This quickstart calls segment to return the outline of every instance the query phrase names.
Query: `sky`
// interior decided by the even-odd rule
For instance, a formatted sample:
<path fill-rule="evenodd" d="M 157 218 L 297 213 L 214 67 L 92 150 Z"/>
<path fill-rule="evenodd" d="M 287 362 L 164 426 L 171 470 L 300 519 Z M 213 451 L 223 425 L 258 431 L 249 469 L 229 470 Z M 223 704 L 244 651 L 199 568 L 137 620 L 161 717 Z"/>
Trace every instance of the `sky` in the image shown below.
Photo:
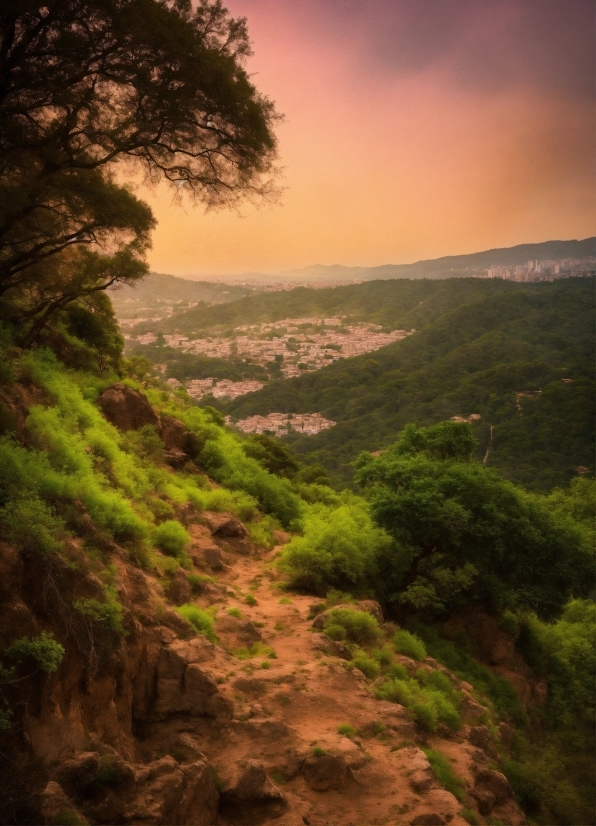
<path fill-rule="evenodd" d="M 247 17 L 254 53 L 246 65 L 257 88 L 275 102 L 285 119 L 277 128 L 284 192 L 278 204 L 207 213 L 199 207 L 177 207 L 165 187 L 140 193 L 151 205 L 158 220 L 149 259 L 152 270 L 190 276 L 280 271 L 316 264 L 363 266 L 393 264 L 554 239 L 584 238 L 595 234 L 594 101 L 594 4 L 589 0 L 226 0 L 232 16 Z"/>

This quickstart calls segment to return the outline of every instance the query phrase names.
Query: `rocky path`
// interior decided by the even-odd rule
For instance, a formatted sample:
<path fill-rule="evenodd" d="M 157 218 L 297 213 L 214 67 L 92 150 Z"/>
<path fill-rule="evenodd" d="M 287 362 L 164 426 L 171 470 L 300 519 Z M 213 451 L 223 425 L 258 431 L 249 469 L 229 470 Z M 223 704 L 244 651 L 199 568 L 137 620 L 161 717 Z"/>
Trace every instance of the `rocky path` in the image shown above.
<path fill-rule="evenodd" d="M 220 822 L 260 822 L 272 815 L 284 826 L 299 824 L 350 826 L 373 824 L 411 824 L 415 826 L 463 826 L 467 822 L 460 814 L 463 804 L 437 784 L 420 745 L 442 750 L 470 791 L 477 783 L 479 772 L 488 771 L 489 756 L 469 741 L 470 726 L 450 738 L 423 737 L 403 707 L 375 699 L 371 682 L 359 671 L 334 654 L 332 643 L 313 630 L 309 612 L 314 598 L 281 591 L 275 562 L 281 547 L 260 556 L 238 554 L 228 543 L 223 542 L 225 567 L 216 575 L 223 592 L 215 603 L 218 612 L 217 629 L 221 646 L 231 653 L 212 674 L 233 706 L 233 717 L 226 731 L 209 739 L 208 756 L 224 788 L 235 790 L 253 772 L 254 804 L 225 813 Z M 501 803 L 499 813 L 503 823 L 519 824 L 523 820 L 505 785 L 492 802 Z M 266 803 L 262 771 L 283 796 Z M 252 647 L 255 656 L 241 660 L 231 652 Z M 357 733 L 349 737 L 337 733 L 340 725 L 349 725 Z M 477 811 L 477 802 L 471 797 L 464 805 Z M 213 605 L 213 595 L 197 601 Z M 414 669 L 420 665 L 401 657 Z M 203 531 L 203 543 L 211 541 Z"/>

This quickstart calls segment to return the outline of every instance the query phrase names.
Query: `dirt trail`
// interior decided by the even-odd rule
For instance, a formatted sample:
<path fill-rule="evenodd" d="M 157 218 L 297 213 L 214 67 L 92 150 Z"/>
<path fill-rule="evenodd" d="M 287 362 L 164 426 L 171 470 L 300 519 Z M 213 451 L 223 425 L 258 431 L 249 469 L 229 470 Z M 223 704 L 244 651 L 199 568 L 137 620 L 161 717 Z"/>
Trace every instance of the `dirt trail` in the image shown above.
<path fill-rule="evenodd" d="M 205 729 L 206 754 L 224 782 L 241 760 L 258 759 L 288 799 L 288 810 L 274 821 L 282 826 L 301 824 L 340 826 L 364 826 L 368 824 L 465 825 L 457 798 L 417 772 L 420 744 L 445 752 L 467 787 L 472 788 L 479 763 L 489 765 L 485 754 L 466 740 L 469 727 L 447 739 L 422 737 L 403 708 L 375 699 L 371 682 L 356 668 L 346 668 L 345 661 L 318 650 L 309 610 L 316 598 L 282 592 L 274 563 L 280 547 L 259 556 L 237 554 L 228 543 L 217 542 L 224 549 L 227 568 L 216 577 L 226 591 L 215 601 L 218 611 L 217 629 L 221 645 L 230 652 L 225 664 L 212 673 L 222 690 L 234 703 L 234 718 L 226 732 L 215 734 Z M 299 767 L 312 755 L 314 748 L 339 757 L 348 774 L 325 790 L 314 790 Z M 261 638 L 262 654 L 244 661 L 231 653 L 239 646 L 236 631 L 248 628 Z M 337 733 L 340 724 L 348 724 L 359 733 L 350 739 Z M 514 824 L 522 822 L 516 811 L 502 821 Z M 227 611 L 237 608 L 242 619 L 231 619 Z M 258 602 L 251 606 L 244 600 L 251 594 Z M 198 598 L 206 606 L 215 600 Z M 477 808 L 471 798 L 465 806 Z M 331 775 L 338 768 L 330 765 Z"/>

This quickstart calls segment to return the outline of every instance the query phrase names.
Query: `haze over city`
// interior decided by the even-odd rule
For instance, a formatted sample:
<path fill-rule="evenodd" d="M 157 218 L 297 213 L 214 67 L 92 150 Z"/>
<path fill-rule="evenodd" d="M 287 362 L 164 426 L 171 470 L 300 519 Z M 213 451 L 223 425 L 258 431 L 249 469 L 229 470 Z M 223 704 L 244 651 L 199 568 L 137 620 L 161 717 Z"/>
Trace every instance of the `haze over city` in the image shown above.
<path fill-rule="evenodd" d="M 285 119 L 277 128 L 282 174 L 278 182 L 285 190 L 277 203 L 205 214 L 202 209 L 173 207 L 170 190 L 141 191 L 159 218 L 149 262 L 153 270 L 188 276 L 280 271 L 317 263 L 374 266 L 558 238 L 584 238 L 594 233 L 593 5 L 586 0 L 562 3 L 555 0 L 491 0 L 482 3 L 457 0 L 331 2 L 272 0 L 230 0 L 227 5 L 234 16 L 246 16 L 255 54 L 247 62 L 258 89 L 273 100 Z"/>

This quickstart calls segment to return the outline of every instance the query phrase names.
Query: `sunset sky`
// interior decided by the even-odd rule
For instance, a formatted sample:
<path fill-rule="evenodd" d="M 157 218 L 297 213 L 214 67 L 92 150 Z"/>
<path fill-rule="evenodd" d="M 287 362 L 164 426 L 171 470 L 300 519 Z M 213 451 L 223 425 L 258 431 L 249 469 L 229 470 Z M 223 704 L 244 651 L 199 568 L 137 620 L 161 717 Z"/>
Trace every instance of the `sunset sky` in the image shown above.
<path fill-rule="evenodd" d="M 255 54 L 247 64 L 260 91 L 273 99 L 286 121 L 277 128 L 285 191 L 278 205 L 207 214 L 200 208 L 176 208 L 166 190 L 142 194 L 151 204 L 159 221 L 149 262 L 154 270 L 180 275 L 231 274 L 249 271 L 272 272 L 313 264 L 380 265 L 553 239 L 582 238 L 594 234 L 594 7 L 591 0 L 229 0 L 226 4 L 234 16 L 247 16 Z"/>

